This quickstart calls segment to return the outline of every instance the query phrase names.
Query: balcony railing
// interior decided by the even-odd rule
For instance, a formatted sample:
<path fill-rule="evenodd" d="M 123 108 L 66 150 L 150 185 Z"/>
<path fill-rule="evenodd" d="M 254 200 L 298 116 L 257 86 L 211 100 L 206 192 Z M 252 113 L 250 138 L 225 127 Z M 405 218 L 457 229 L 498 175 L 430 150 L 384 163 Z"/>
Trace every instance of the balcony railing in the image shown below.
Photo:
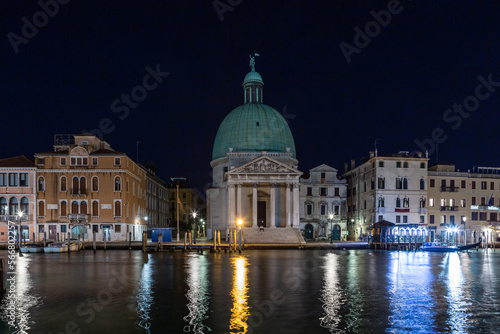
<path fill-rule="evenodd" d="M 15 222 L 19 222 L 19 216 L 17 215 L 0 215 L 0 221 L 3 222 L 9 222 L 7 221 Z M 24 222 L 33 220 L 32 215 L 23 215 L 21 221 Z"/>
<path fill-rule="evenodd" d="M 440 211 L 458 211 L 458 206 L 441 206 L 440 209 Z"/>
<path fill-rule="evenodd" d="M 459 187 L 452 186 L 454 187 L 441 187 L 440 190 L 442 192 L 458 192 Z"/>
<path fill-rule="evenodd" d="M 68 216 L 70 220 L 83 220 L 87 221 L 89 217 L 89 215 L 85 214 L 69 214 Z"/>
<path fill-rule="evenodd" d="M 71 188 L 71 194 L 74 195 L 86 195 L 87 193 L 87 189 L 85 188 Z"/>

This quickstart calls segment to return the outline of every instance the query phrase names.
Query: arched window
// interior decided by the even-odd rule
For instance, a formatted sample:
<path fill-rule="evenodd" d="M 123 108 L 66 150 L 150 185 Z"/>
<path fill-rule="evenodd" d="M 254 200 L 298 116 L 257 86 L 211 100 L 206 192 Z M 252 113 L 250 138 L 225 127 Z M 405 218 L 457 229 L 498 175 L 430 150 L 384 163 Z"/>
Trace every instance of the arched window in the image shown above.
<path fill-rule="evenodd" d="M 62 217 L 66 217 L 67 215 L 67 203 L 66 201 L 62 201 L 60 207 L 60 216 Z"/>
<path fill-rule="evenodd" d="M 420 188 L 421 190 L 425 190 L 425 181 L 422 177 L 420 180 Z"/>
<path fill-rule="evenodd" d="M 383 177 L 379 177 L 378 180 L 378 189 L 385 189 L 385 178 Z"/>
<path fill-rule="evenodd" d="M 16 197 L 12 197 L 9 201 L 9 214 L 12 215 L 16 215 L 18 212 L 18 201 Z"/>
<path fill-rule="evenodd" d="M 76 177 L 73 177 L 72 182 L 72 194 L 78 194 L 79 192 L 79 181 L 78 177 L 74 176 Z"/>
<path fill-rule="evenodd" d="M 98 217 L 99 215 L 98 208 L 99 210 L 99 205 L 98 201 L 93 201 L 92 204 L 92 216 L 94 217 Z"/>
<path fill-rule="evenodd" d="M 385 207 L 385 201 L 383 197 L 379 197 L 378 206 L 379 207 Z"/>
<path fill-rule="evenodd" d="M 420 208 L 425 208 L 426 206 L 426 200 L 425 198 L 421 198 L 420 201 Z"/>
<path fill-rule="evenodd" d="M 87 214 L 87 203 L 86 201 L 82 201 L 80 204 L 80 213 L 83 214 Z"/>
<path fill-rule="evenodd" d="M 92 179 L 92 191 L 95 192 L 99 191 L 99 181 L 97 176 L 94 176 Z"/>
<path fill-rule="evenodd" d="M 21 197 L 21 210 L 25 215 L 29 214 L 29 201 L 27 197 L 23 197 L 22 199 Z"/>
<path fill-rule="evenodd" d="M 60 187 L 60 191 L 62 192 L 66 192 L 67 190 L 67 179 L 64 175 L 62 178 L 61 176 Z"/>
<path fill-rule="evenodd" d="M 38 180 L 38 191 L 42 192 L 45 191 L 45 184 L 44 179 L 43 177 L 39 177 Z"/>
<path fill-rule="evenodd" d="M 78 213 L 79 209 L 78 206 L 79 206 L 77 201 L 73 201 L 71 205 L 71 213 L 74 214 L 78 214 L 79 212 Z"/>
<path fill-rule="evenodd" d="M 403 180 L 403 189 L 408 189 L 408 180 L 409 179 L 405 178 Z"/>
<path fill-rule="evenodd" d="M 38 216 L 40 217 L 44 217 L 45 215 L 45 205 L 44 201 L 39 201 L 38 204 Z"/>
<path fill-rule="evenodd" d="M 0 215 L 8 215 L 8 208 L 7 201 L 5 197 L 1 197 L 0 200 Z"/>
<path fill-rule="evenodd" d="M 80 180 L 80 187 L 79 192 L 80 194 L 84 194 L 88 193 L 86 191 L 86 179 L 85 177 L 81 177 Z"/>
<path fill-rule="evenodd" d="M 404 162 L 403 164 L 403 168 L 408 168 L 408 162 Z"/>
<path fill-rule="evenodd" d="M 402 179 L 399 177 L 397 177 L 396 180 L 396 189 L 402 189 Z"/>
<path fill-rule="evenodd" d="M 403 200 L 403 207 L 405 208 L 409 208 L 409 198 L 407 197 L 406 196 Z"/>
<path fill-rule="evenodd" d="M 399 208 L 401 207 L 401 201 L 399 197 L 396 199 L 396 207 Z"/>
<path fill-rule="evenodd" d="M 115 176 L 114 191 L 120 192 L 118 191 L 121 191 L 121 180 L 119 176 L 117 176 L 116 178 Z"/>
<path fill-rule="evenodd" d="M 121 202 L 119 201 L 115 201 L 114 206 L 114 216 L 117 217 L 121 217 Z"/>

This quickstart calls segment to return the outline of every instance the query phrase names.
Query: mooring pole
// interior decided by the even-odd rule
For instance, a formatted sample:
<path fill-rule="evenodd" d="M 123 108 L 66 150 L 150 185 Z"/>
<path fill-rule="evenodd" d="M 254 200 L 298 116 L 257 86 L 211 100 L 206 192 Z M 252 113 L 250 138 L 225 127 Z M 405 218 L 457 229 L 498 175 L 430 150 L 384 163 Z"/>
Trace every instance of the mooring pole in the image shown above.
<path fill-rule="evenodd" d="M 93 231 L 93 249 L 95 255 L 96 252 L 96 233 L 97 232 Z"/>

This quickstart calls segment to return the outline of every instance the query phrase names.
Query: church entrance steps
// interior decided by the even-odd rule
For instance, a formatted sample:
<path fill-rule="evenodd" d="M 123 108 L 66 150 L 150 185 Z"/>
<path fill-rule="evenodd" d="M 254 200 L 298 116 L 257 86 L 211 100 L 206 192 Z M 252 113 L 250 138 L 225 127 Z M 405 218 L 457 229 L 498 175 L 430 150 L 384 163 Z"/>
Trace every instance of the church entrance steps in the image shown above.
<path fill-rule="evenodd" d="M 300 245 L 305 243 L 302 237 L 300 230 L 296 228 L 287 227 L 281 227 L 277 228 L 265 228 L 262 230 L 259 228 L 243 228 L 244 242 L 246 244 L 295 244 Z"/>

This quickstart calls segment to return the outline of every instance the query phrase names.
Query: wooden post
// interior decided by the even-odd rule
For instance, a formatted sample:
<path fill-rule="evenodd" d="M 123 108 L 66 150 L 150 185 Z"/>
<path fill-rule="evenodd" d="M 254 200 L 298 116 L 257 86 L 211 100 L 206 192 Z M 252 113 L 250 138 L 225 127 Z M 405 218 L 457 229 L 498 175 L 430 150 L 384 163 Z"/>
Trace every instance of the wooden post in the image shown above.
<path fill-rule="evenodd" d="M 146 232 L 143 232 L 142 239 L 142 246 L 143 252 L 146 252 L 147 242 L 146 236 L 147 238 Z"/>
<path fill-rule="evenodd" d="M 239 235 L 239 253 L 241 253 L 242 249 L 242 231 L 240 226 Z"/>
<path fill-rule="evenodd" d="M 35 232 L 33 232 L 33 243 L 35 243 Z"/>
<path fill-rule="evenodd" d="M 129 232 L 129 250 L 131 250 L 131 240 L 132 232 Z"/>
<path fill-rule="evenodd" d="M 56 236 L 56 242 L 59 242 L 59 234 L 57 231 Z"/>
<path fill-rule="evenodd" d="M 107 236 L 105 233 L 104 238 L 104 251 L 106 251 Z"/>
<path fill-rule="evenodd" d="M 45 248 L 46 246 L 46 233 L 44 230 L 43 234 L 44 232 L 43 245 Z"/>
<path fill-rule="evenodd" d="M 237 239 L 238 241 L 237 236 L 237 231 L 235 228 L 234 233 L 234 249 L 235 253 L 237 249 Z"/>
<path fill-rule="evenodd" d="M 217 232 L 218 231 L 214 230 L 213 246 L 214 252 L 216 252 L 217 248 Z"/>
<path fill-rule="evenodd" d="M 189 245 L 191 249 L 192 243 L 192 233 L 190 230 L 189 235 Z"/>
<path fill-rule="evenodd" d="M 70 239 L 70 232 L 67 232 L 67 237 L 68 249 L 68 253 L 69 253 L 71 248 Z"/>
<path fill-rule="evenodd" d="M 94 255 L 96 252 L 96 233 L 97 232 L 93 231 L 93 245 Z"/>
<path fill-rule="evenodd" d="M 158 237 L 158 250 L 162 249 L 163 234 L 161 232 Z"/>

